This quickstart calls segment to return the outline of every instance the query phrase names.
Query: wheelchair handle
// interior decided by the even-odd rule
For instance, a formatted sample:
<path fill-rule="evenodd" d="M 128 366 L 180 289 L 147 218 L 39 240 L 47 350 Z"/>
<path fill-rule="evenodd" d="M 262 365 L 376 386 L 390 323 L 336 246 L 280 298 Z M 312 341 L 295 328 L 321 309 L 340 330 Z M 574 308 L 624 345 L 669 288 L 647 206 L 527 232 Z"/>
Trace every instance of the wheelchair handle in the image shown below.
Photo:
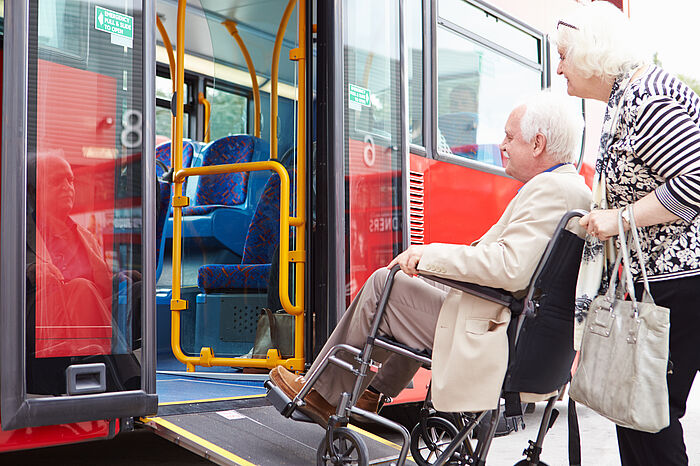
<path fill-rule="evenodd" d="M 523 302 L 523 309 L 522 313 L 527 316 L 533 315 L 534 311 L 532 301 L 535 291 L 535 281 L 542 271 L 546 262 L 554 247 L 555 242 L 553 237 L 549 242 L 532 277 L 525 300 Z M 555 234 L 566 227 L 568 223 L 572 218 L 586 216 L 588 212 L 581 209 L 575 209 L 565 213 L 555 229 Z"/>

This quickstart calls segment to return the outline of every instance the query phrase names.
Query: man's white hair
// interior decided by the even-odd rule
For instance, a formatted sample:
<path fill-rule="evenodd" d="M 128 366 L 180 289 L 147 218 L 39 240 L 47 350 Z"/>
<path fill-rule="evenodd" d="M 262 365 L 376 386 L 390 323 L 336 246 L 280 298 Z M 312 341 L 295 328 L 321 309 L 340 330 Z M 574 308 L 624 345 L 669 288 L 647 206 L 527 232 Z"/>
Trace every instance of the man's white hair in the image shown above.
<path fill-rule="evenodd" d="M 557 46 L 563 50 L 565 58 L 573 68 L 585 78 L 595 76 L 607 79 L 613 78 L 640 65 L 645 62 L 645 53 L 633 25 L 624 13 L 607 1 L 597 1 L 586 4 L 579 4 L 570 15 L 562 19 L 557 27 Z"/>
<path fill-rule="evenodd" d="M 531 142 L 538 132 L 546 137 L 546 150 L 555 163 L 562 163 L 575 162 L 580 152 L 580 144 L 582 140 L 582 132 L 584 125 L 581 102 L 579 99 L 559 94 L 546 90 L 538 93 L 525 100 L 522 105 L 526 108 L 520 122 L 520 128 L 524 140 Z"/>

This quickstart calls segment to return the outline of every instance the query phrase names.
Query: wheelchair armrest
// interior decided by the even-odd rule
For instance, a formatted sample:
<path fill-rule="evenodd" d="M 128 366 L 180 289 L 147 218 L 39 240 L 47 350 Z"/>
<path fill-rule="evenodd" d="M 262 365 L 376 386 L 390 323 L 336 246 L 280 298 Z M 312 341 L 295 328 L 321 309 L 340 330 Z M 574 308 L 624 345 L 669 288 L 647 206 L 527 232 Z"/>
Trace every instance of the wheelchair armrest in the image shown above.
<path fill-rule="evenodd" d="M 424 277 L 451 287 L 461 291 L 504 306 L 511 307 L 516 301 L 515 297 L 507 291 L 500 289 L 483 286 L 472 283 L 464 282 L 431 275 L 424 275 L 420 274 Z"/>

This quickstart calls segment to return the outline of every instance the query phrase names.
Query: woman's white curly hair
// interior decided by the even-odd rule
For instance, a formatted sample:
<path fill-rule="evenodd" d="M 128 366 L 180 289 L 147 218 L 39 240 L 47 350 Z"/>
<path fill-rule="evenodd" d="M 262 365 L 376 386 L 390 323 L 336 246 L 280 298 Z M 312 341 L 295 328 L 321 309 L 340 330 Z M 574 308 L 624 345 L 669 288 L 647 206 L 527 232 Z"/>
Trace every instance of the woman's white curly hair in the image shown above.
<path fill-rule="evenodd" d="M 640 41 L 630 21 L 623 12 L 607 1 L 596 1 L 586 4 L 580 4 L 571 15 L 564 18 L 558 23 L 556 43 L 559 49 L 563 50 L 565 59 L 585 78 L 593 76 L 605 78 L 613 78 L 644 63 L 646 55 L 642 49 Z"/>

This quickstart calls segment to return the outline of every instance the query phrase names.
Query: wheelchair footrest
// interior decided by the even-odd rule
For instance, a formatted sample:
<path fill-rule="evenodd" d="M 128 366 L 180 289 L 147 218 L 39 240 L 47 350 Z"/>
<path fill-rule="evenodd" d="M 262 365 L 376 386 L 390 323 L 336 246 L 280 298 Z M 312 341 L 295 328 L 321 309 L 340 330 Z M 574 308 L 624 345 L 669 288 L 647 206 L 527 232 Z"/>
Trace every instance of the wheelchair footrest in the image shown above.
<path fill-rule="evenodd" d="M 314 421 L 297 409 L 291 399 L 278 387 L 269 380 L 264 383 L 267 390 L 266 399 L 284 416 L 297 421 L 314 423 Z"/>

